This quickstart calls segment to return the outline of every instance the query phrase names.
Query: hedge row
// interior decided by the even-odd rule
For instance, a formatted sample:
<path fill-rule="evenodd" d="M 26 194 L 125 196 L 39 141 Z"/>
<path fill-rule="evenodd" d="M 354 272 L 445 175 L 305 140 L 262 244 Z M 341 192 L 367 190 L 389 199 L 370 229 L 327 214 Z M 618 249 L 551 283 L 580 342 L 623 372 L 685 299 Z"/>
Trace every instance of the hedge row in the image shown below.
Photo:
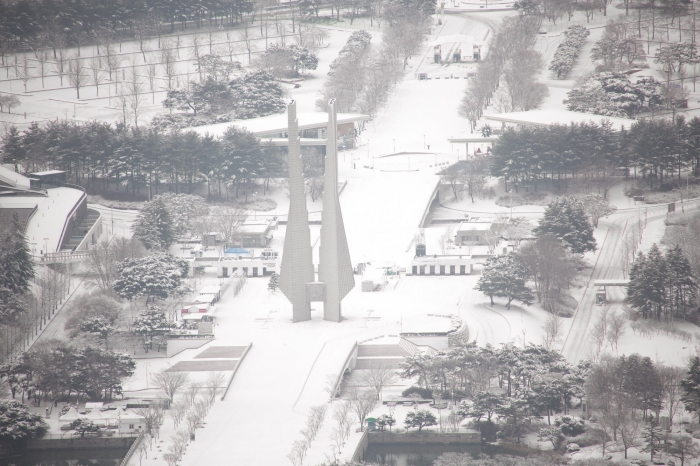
<path fill-rule="evenodd" d="M 590 33 L 584 26 L 578 25 L 570 26 L 564 33 L 567 38 L 558 46 L 551 63 L 548 69 L 557 73 L 557 78 L 564 76 L 573 68 L 574 60 L 578 55 L 585 39 Z"/>

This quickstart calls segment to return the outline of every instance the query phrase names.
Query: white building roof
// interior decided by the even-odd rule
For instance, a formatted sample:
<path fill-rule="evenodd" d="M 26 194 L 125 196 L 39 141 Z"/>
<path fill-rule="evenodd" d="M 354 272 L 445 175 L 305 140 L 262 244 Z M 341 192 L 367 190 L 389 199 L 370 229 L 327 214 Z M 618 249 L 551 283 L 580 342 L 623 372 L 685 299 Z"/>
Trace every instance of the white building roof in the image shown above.
<path fill-rule="evenodd" d="M 12 170 L 0 165 L 0 181 L 3 181 L 21 189 L 30 189 L 30 179 Z"/>
<path fill-rule="evenodd" d="M 218 137 L 222 136 L 228 128 L 234 126 L 240 128 L 244 128 L 260 137 L 267 135 L 276 135 L 287 132 L 288 128 L 288 118 L 286 113 L 245 120 L 187 128 L 187 131 L 191 130 L 197 133 L 201 136 L 208 134 Z M 314 113 L 298 113 L 297 116 L 300 130 L 327 127 L 328 117 L 327 113 L 316 112 Z M 337 114 L 337 121 L 338 125 L 360 121 L 370 120 L 370 116 L 362 114 Z"/>
<path fill-rule="evenodd" d="M 616 118 L 586 113 L 568 111 L 547 109 L 548 110 L 535 110 L 518 112 L 504 113 L 492 115 L 484 115 L 485 120 L 520 125 L 547 126 L 558 124 L 567 125 L 571 123 L 588 123 L 593 122 L 600 125 L 604 120 L 608 120 L 612 125 L 612 129 L 617 132 L 623 126 L 628 129 L 637 121 L 633 119 Z"/>
<path fill-rule="evenodd" d="M 220 286 L 215 285 L 211 285 L 209 286 L 205 286 L 199 291 L 200 295 L 211 294 L 218 294 L 220 291 Z"/>
<path fill-rule="evenodd" d="M 458 232 L 471 231 L 487 231 L 491 229 L 493 222 L 461 222 L 457 230 Z"/>
<path fill-rule="evenodd" d="M 47 196 L 27 195 L 14 195 L 0 196 L 0 208 L 18 208 L 37 209 L 36 213 L 29 219 L 25 232 L 30 249 L 35 256 L 39 256 L 40 251 L 52 253 L 60 251 L 60 245 L 66 220 L 77 205 L 86 194 L 81 190 L 65 187 L 58 187 L 46 190 Z"/>

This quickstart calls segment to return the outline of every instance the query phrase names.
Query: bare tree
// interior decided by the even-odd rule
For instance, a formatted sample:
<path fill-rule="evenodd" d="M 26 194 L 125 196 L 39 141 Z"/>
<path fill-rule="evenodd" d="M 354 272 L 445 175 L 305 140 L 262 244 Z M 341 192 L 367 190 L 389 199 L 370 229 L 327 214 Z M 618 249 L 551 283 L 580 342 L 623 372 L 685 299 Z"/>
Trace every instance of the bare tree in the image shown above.
<path fill-rule="evenodd" d="M 461 198 L 461 193 L 463 189 L 462 178 L 462 171 L 461 164 L 457 163 L 449 166 L 444 170 L 441 176 L 441 181 L 444 183 L 449 185 L 452 191 L 455 201 L 459 201 Z"/>
<path fill-rule="evenodd" d="M 563 322 L 560 316 L 554 313 L 550 313 L 542 327 L 545 333 L 544 340 L 544 347 L 551 349 L 559 340 L 563 331 Z"/>
<path fill-rule="evenodd" d="M 442 254 L 446 254 L 449 246 L 453 242 L 454 231 L 455 227 L 453 225 L 449 225 L 444 228 L 443 233 L 438 239 L 439 245 L 441 249 Z"/>
<path fill-rule="evenodd" d="M 171 41 L 163 41 L 163 46 L 161 49 L 161 65 L 166 76 L 168 80 L 167 89 L 169 90 L 173 88 L 173 80 L 177 72 L 176 62 L 177 58 L 176 54 L 173 50 Z"/>
<path fill-rule="evenodd" d="M 366 384 L 372 387 L 376 394 L 377 400 L 381 399 L 381 393 L 384 387 L 396 382 L 398 378 L 396 371 L 389 363 L 383 362 L 371 361 L 363 372 L 361 380 Z"/>
<path fill-rule="evenodd" d="M 96 95 L 99 96 L 99 84 L 104 81 L 104 77 L 101 60 L 99 56 L 95 56 L 90 59 L 88 63 L 88 69 L 90 73 L 90 78 L 92 82 L 96 87 Z"/>
<path fill-rule="evenodd" d="M 149 63 L 146 68 L 146 75 L 148 80 L 149 88 L 152 94 L 152 103 L 155 104 L 155 93 L 157 86 L 156 87 L 157 72 L 156 63 Z"/>
<path fill-rule="evenodd" d="M 639 445 L 639 435 L 642 425 L 642 421 L 638 412 L 636 409 L 631 409 L 633 406 L 629 406 L 623 413 L 622 421 L 619 427 L 620 441 L 624 451 L 624 456 L 626 460 L 627 458 L 628 449 Z"/>
<path fill-rule="evenodd" d="M 167 411 L 173 422 L 174 429 L 176 429 L 188 411 L 189 409 L 189 404 L 183 399 L 181 399 L 176 402 L 171 404 L 170 409 Z"/>
<path fill-rule="evenodd" d="M 139 466 L 141 466 L 142 461 L 144 457 L 148 460 L 148 452 L 149 444 L 151 441 L 151 435 L 147 435 L 143 437 L 137 449 L 137 453 L 139 458 Z"/>
<path fill-rule="evenodd" d="M 213 215 L 213 224 L 214 230 L 222 236 L 223 242 L 222 247 L 228 244 L 229 246 L 234 244 L 236 238 L 241 225 L 242 225 L 247 217 L 246 210 L 230 206 L 222 206 L 217 209 Z"/>
<path fill-rule="evenodd" d="M 138 126 L 139 117 L 144 113 L 145 99 L 143 89 L 143 85 L 136 70 L 136 66 L 132 66 L 129 74 L 129 78 L 127 82 L 128 96 L 128 103 L 131 115 L 133 116 L 134 122 L 134 126 Z"/>
<path fill-rule="evenodd" d="M 210 405 L 213 405 L 215 401 L 220 388 L 223 388 L 225 383 L 225 379 L 224 375 L 220 372 L 209 372 L 205 383 L 206 389 L 207 387 L 208 398 Z"/>
<path fill-rule="evenodd" d="M 104 64 L 109 76 L 109 80 L 114 82 L 115 86 L 115 93 L 118 93 L 118 88 L 119 76 L 118 72 L 121 65 L 122 60 L 117 53 L 114 45 L 108 42 L 103 48 L 103 53 L 105 57 Z"/>
<path fill-rule="evenodd" d="M 152 403 L 147 407 L 137 408 L 135 412 L 144 418 L 146 434 L 156 437 L 164 418 L 165 412 L 162 404 L 158 403 Z"/>
<path fill-rule="evenodd" d="M 27 90 L 27 85 L 30 80 L 34 77 L 32 71 L 32 67 L 29 66 L 29 62 L 25 54 L 20 67 L 19 67 L 17 71 L 17 75 L 23 83 L 24 91 L 26 94 Z"/>
<path fill-rule="evenodd" d="M 6 106 L 10 114 L 12 107 L 20 105 L 20 101 L 18 97 L 14 95 L 0 95 L 0 112 L 2 112 Z"/>
<path fill-rule="evenodd" d="M 116 105 L 112 105 L 118 116 L 122 117 L 122 122 L 126 127 L 127 123 L 127 112 L 129 108 L 129 99 L 128 92 L 123 84 L 119 86 L 115 96 L 112 98 L 116 100 Z"/>
<path fill-rule="evenodd" d="M 75 57 L 68 61 L 68 76 L 71 86 L 75 88 L 76 90 L 77 99 L 80 99 L 80 88 L 86 86 L 86 80 L 87 76 L 85 72 L 83 61 L 80 57 Z"/>
<path fill-rule="evenodd" d="M 607 335 L 606 337 L 612 349 L 617 349 L 619 340 L 622 336 L 624 334 L 626 322 L 625 318 L 622 314 L 613 313 L 611 316 L 607 326 Z"/>
<path fill-rule="evenodd" d="M 187 388 L 187 395 L 189 403 L 193 405 L 195 403 L 197 396 L 200 391 L 204 386 L 204 381 L 190 381 Z"/>
<path fill-rule="evenodd" d="M 466 188 L 469 196 L 474 204 L 474 195 L 481 195 L 485 184 L 488 171 L 488 164 L 485 158 L 478 157 L 480 158 L 470 158 L 464 162 L 464 167 L 462 171 L 462 183 Z"/>
<path fill-rule="evenodd" d="M 364 430 L 364 420 L 368 415 L 376 406 L 378 400 L 375 392 L 371 390 L 361 390 L 359 384 L 354 384 L 350 386 L 349 394 L 350 398 L 350 405 L 352 410 L 356 415 L 362 430 Z"/>
<path fill-rule="evenodd" d="M 183 372 L 170 372 L 166 369 L 163 369 L 152 376 L 151 381 L 159 388 L 164 391 L 172 403 L 174 397 L 178 390 L 179 390 L 186 385 L 189 379 L 187 373 Z"/>
<path fill-rule="evenodd" d="M 348 424 L 352 422 L 350 417 L 351 409 L 351 405 L 349 402 L 340 400 L 335 406 L 333 413 L 333 419 L 336 423 L 337 427 L 337 430 L 343 434 L 343 440 L 345 440 L 349 433 Z"/>
<path fill-rule="evenodd" d="M 251 64 L 251 56 L 254 46 L 252 35 L 250 33 L 249 29 L 246 25 L 243 30 L 239 34 L 239 39 L 244 45 L 248 55 L 249 60 L 248 63 Z"/>
<path fill-rule="evenodd" d="M 46 50 L 42 49 L 37 49 L 35 52 L 35 56 L 37 64 L 37 69 L 40 76 L 43 89 L 45 85 L 44 80 L 48 73 L 49 54 Z"/>
<path fill-rule="evenodd" d="M 673 424 L 673 420 L 680 408 L 680 399 L 682 392 L 680 383 L 685 377 L 684 369 L 680 367 L 664 366 L 659 366 L 659 373 L 662 381 L 664 397 L 664 407 L 669 418 L 670 423 Z"/>

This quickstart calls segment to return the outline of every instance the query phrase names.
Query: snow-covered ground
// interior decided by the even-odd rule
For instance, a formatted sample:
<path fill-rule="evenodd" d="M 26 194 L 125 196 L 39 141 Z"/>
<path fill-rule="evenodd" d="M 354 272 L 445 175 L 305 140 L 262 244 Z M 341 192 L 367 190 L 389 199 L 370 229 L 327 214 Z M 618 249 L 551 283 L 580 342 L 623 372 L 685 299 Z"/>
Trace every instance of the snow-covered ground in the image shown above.
<path fill-rule="evenodd" d="M 327 402 L 326 377 L 338 372 L 355 341 L 407 331 L 427 331 L 443 324 L 442 319 L 427 314 L 457 314 L 468 323 L 471 338 L 480 343 L 541 343 L 546 313 L 537 306 L 505 308 L 499 299 L 493 307 L 482 293 L 473 290 L 478 276 L 393 277 L 380 293 L 361 293 L 357 276 L 355 289 L 344 300 L 344 321 L 339 324 L 322 321 L 320 308 L 315 310 L 311 321 L 292 325 L 290 305 L 280 292 L 270 293 L 264 278 L 251 278 L 235 299 L 229 290 L 217 306 L 216 345 L 253 346 L 239 369 L 224 401 L 217 401 L 180 465 L 219 464 L 223 458 L 231 458 L 238 465 L 284 465 L 293 441 L 299 439 L 309 407 Z M 437 65 L 429 63 L 430 47 L 410 61 L 408 72 L 387 103 L 362 134 L 359 148 L 339 154 L 339 175 L 347 183 L 340 198 L 353 262 L 392 261 L 403 267 L 411 255 L 410 244 L 438 181 L 436 173 L 442 164 L 456 161 L 460 155 L 447 139 L 468 132 L 468 124 L 456 113 L 467 80 L 443 78 L 466 74 L 471 66 Z M 618 257 L 620 238 L 626 224 L 640 213 L 622 208 L 631 208 L 618 187 L 611 195 L 620 212 L 602 221 L 596 232 L 600 250 L 589 257 L 596 266 L 594 278 L 618 278 L 621 274 Z M 319 69 L 310 74 L 299 89 L 289 89 L 289 96 L 297 100 L 299 111 L 314 111 L 325 73 L 353 29 L 341 26 L 329 28 L 328 46 L 319 49 Z M 74 105 L 49 99 L 74 100 L 76 91 L 67 88 L 42 92 L 38 80 L 32 80 L 18 112 L 28 110 L 27 120 L 71 116 Z M 595 316 L 592 281 L 578 293 L 581 301 L 576 317 L 565 320 L 570 328 L 563 351 L 573 361 L 589 356 L 591 344 L 588 330 Z M 621 340 L 618 353 L 636 351 L 660 360 L 678 362 L 691 345 L 668 337 L 655 337 L 653 342 L 628 330 Z M 448 15 L 438 34 L 470 34 L 483 41 L 507 12 L 472 14 Z M 148 382 L 149 375 L 168 365 L 193 358 L 206 347 L 182 352 L 175 357 L 137 361 L 137 372 L 127 385 L 128 395 L 141 396 L 156 394 Z M 496 206 L 494 200 L 445 202 L 432 215 L 464 214 L 510 214 L 511 210 Z M 550 97 L 544 108 L 563 108 L 562 100 L 576 77 L 585 74 L 592 66 L 585 53 L 568 81 L 549 79 Z M 109 99 L 91 100 L 93 88 L 80 90 L 88 104 L 77 106 L 77 118 L 115 119 L 114 110 L 105 107 Z M 309 450 L 307 464 L 320 463 L 331 451 L 331 415 Z M 116 234 L 128 235 L 134 213 L 100 208 L 105 225 Z M 642 246 L 646 248 L 663 233 L 663 213 L 651 210 Z M 551 56 L 562 35 L 554 33 L 538 38 L 538 46 L 545 56 Z M 287 213 L 286 191 L 280 187 L 269 195 L 278 202 L 272 214 Z M 519 206 L 512 213 L 535 221 L 543 210 L 542 206 Z M 22 84 L 17 80 L 0 80 L 0 90 L 22 93 Z M 164 449 L 173 430 L 168 419 L 161 431 Z M 343 450 L 344 458 L 351 454 L 358 435 L 353 433 Z M 124 53 L 137 58 L 142 57 L 133 44 L 124 43 Z M 443 79 L 417 80 L 413 73 L 428 72 Z M 143 461 L 144 465 L 165 465 L 160 454 Z M 280 245 L 285 231 L 283 226 L 275 235 L 275 243 Z M 57 87 L 58 77 L 46 79 L 46 88 Z M 613 302 L 621 300 L 620 290 L 610 292 Z M 194 74 L 190 64 L 182 64 L 181 72 Z M 309 211 L 320 211 L 321 203 L 309 203 Z M 312 242 L 318 235 L 318 227 L 312 227 Z M 155 54 L 156 47 L 151 40 L 147 46 Z M 161 110 L 157 103 L 149 111 Z M 86 47 L 83 54 L 95 53 Z"/>

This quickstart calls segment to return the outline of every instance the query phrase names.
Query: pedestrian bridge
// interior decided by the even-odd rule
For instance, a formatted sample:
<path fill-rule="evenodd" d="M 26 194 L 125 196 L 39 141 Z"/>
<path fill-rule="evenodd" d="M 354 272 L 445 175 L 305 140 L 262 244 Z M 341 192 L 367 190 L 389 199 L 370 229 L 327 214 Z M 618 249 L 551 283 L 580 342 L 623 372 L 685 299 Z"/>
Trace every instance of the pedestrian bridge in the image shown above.
<path fill-rule="evenodd" d="M 628 286 L 631 280 L 627 279 L 600 279 L 594 281 L 594 286 L 599 287 L 624 286 Z"/>

